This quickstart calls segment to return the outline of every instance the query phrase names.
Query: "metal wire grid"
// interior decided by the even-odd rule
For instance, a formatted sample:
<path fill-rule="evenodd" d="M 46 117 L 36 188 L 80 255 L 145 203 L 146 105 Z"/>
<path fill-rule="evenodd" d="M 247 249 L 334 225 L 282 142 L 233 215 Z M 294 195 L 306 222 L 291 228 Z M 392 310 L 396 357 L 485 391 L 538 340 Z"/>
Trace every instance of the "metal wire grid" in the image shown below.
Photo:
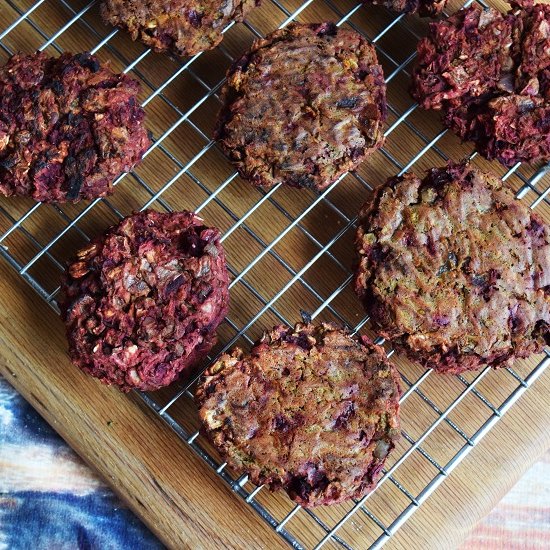
<path fill-rule="evenodd" d="M 189 117 L 212 97 L 216 97 L 223 80 L 212 87 L 193 70 L 193 64 L 203 54 L 198 54 L 182 63 L 160 86 L 155 86 L 140 72 L 139 65 L 151 51 L 146 49 L 133 60 L 127 59 L 112 43 L 116 29 L 103 38 L 83 17 L 95 5 L 94 1 L 77 10 L 68 0 L 57 0 L 71 14 L 65 24 L 49 37 L 33 19 L 33 12 L 50 0 L 39 0 L 26 9 L 13 0 L 7 0 L 7 4 L 20 15 L 0 35 L 0 47 L 8 54 L 14 53 L 4 44 L 5 38 L 24 24 L 30 25 L 44 40 L 41 50 L 51 46 L 61 53 L 56 41 L 78 20 L 99 40 L 92 53 L 104 48 L 126 66 L 124 72 L 134 71 L 152 91 L 143 104 L 147 105 L 157 96 L 178 115 L 176 121 L 156 139 L 146 155 L 158 149 L 177 166 L 177 172 L 156 192 L 136 173 L 118 178 L 131 177 L 150 197 L 141 207 L 146 208 L 155 203 L 168 210 L 172 209 L 163 195 L 179 178 L 186 174 L 208 197 L 195 209 L 198 213 L 213 201 L 234 221 L 224 235 L 224 240 L 238 229 L 243 229 L 263 250 L 240 272 L 230 267 L 233 277 L 231 287 L 241 283 L 261 304 L 260 310 L 241 327 L 229 317 L 225 320 L 235 333 L 221 351 L 229 349 L 241 338 L 252 344 L 248 330 L 267 311 L 282 323 L 292 324 L 277 308 L 277 301 L 298 281 L 319 301 L 319 305 L 310 315 L 313 320 L 326 310 L 355 332 L 359 330 L 369 321 L 367 316 L 358 323 L 349 322 L 332 304 L 350 283 L 351 275 L 331 249 L 356 222 L 356 218 L 348 216 L 331 199 L 330 194 L 344 176 L 321 193 L 298 215 L 293 215 L 274 197 L 278 187 L 261 193 L 261 197 L 244 215 L 238 216 L 227 207 L 219 197 L 223 190 L 235 180 L 238 174 L 232 173 L 213 192 L 190 170 L 215 144 Z M 500 405 L 495 405 L 478 388 L 491 369 L 485 369 L 470 380 L 457 376 L 462 390 L 443 410 L 424 391 L 432 371 L 425 371 L 415 381 L 403 376 L 406 388 L 401 400 L 402 404 L 416 395 L 434 414 L 435 420 L 416 438 L 403 429 L 403 438 L 411 446 L 384 472 L 376 491 L 355 502 L 332 525 L 317 512 L 294 506 L 280 520 L 260 496 L 267 491 L 251 485 L 246 475 L 236 477 L 208 448 L 196 429 L 188 429 L 172 412 L 180 403 L 193 397 L 191 389 L 196 379 L 188 381 L 166 402 L 160 402 L 152 394 L 139 394 L 144 403 L 154 411 L 227 483 L 287 541 L 296 548 L 307 547 L 289 527 L 297 513 L 305 514 L 321 531 L 314 545 L 317 549 L 328 543 L 348 549 L 352 548 L 340 534 L 346 524 L 357 514 L 369 520 L 379 530 L 370 547 L 379 548 L 394 534 L 543 372 L 550 362 L 548 350 L 540 363 L 523 377 L 512 369 L 505 370 L 515 385 Z M 0 212 L 11 224 L 0 237 L 0 253 L 55 310 L 58 287 L 50 291 L 30 269 L 44 256 L 60 271 L 64 268 L 52 253 L 52 247 L 71 230 L 77 231 L 83 239 L 90 240 L 78 223 L 101 201 L 119 219 L 123 215 L 109 199 L 97 199 L 71 217 L 61 207 L 51 206 L 66 225 L 44 247 L 24 225 L 43 205 L 37 203 L 16 218 L 0 203 Z M 382 153 L 401 175 L 432 149 L 445 160 L 447 154 L 437 145 L 447 132 L 443 131 L 430 139 L 409 120 L 417 107 L 414 103 L 403 112 L 389 105 L 389 111 L 396 117 L 385 133 L 389 137 L 399 126 L 406 126 L 425 144 L 405 165 L 384 148 Z M 245 277 L 268 254 L 291 276 L 286 284 L 270 298 L 266 298 Z M 327 257 L 348 275 L 326 299 L 303 275 L 323 257 Z M 266 242 L 245 222 L 265 203 L 272 205 L 290 222 L 272 242 Z M 301 269 L 294 269 L 275 248 L 294 229 L 300 231 L 318 250 Z M 437 472 L 416 495 L 398 480 L 395 472 L 416 453 L 430 463 Z M 320 204 L 327 205 L 344 223 L 334 236 L 324 244 L 302 223 L 307 215 Z M 184 122 L 204 139 L 204 145 L 189 161 L 181 162 L 163 142 Z M 184 112 L 163 93 L 171 83 L 183 73 L 189 73 L 203 90 L 202 98 Z M 440 425 L 445 425 L 457 435 L 463 443 L 457 452 L 442 465 L 422 446 Z M 382 521 L 367 505 L 388 481 L 405 497 L 406 503 L 391 521 Z M 314 2 L 322 2 L 332 10 L 339 25 L 346 24 L 365 34 L 353 21 L 353 16 L 361 7 L 360 2 L 344 13 L 332 0 L 308 0 L 292 11 L 277 0 L 269 0 L 285 16 L 281 27 L 296 18 Z M 488 416 L 470 436 L 450 416 L 469 395 L 488 410 Z M 536 196 L 529 206 L 533 208 L 546 201 L 550 188 L 541 186 L 548 167 L 543 167 L 529 179 L 520 174 L 519 163 L 503 175 L 504 180 L 515 174 L 524 183 L 516 195 L 521 199 L 531 192 Z M 395 26 L 403 24 L 403 16 L 397 16 L 375 36 L 367 36 L 376 46 L 380 57 L 394 68 L 385 78 L 389 83 L 399 74 L 409 75 L 406 70 L 415 53 L 399 63 L 379 45 L 379 40 Z M 24 264 L 4 244 L 14 232 L 20 232 L 36 249 L 36 253 Z M 367 191 L 373 189 L 359 173 L 352 175 Z M 262 35 L 251 23 L 245 22 L 246 27 L 256 36 Z M 223 44 L 218 48 L 230 61 L 232 57 Z"/>

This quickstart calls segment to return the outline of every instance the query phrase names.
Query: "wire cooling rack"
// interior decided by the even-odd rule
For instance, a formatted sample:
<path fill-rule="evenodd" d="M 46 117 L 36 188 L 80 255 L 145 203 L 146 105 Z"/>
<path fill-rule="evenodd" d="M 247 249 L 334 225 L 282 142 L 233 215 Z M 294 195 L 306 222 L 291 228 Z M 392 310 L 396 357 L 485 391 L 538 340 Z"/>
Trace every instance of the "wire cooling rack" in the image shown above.
<path fill-rule="evenodd" d="M 5 0 L 0 10 L 0 62 L 16 51 L 45 50 L 53 55 L 66 51 L 90 50 L 117 70 L 129 73 L 142 83 L 142 99 L 155 140 L 136 172 L 119 177 L 113 197 L 76 205 L 41 205 L 22 198 L 0 200 L 0 253 L 54 309 L 64 262 L 88 239 L 133 210 L 150 207 L 162 210 L 193 209 L 222 229 L 231 275 L 232 306 L 225 323 L 220 328 L 220 343 L 209 358 L 237 344 L 247 348 L 265 329 L 279 323 L 294 324 L 305 310 L 313 319 L 334 321 L 375 337 L 350 287 L 354 229 L 358 208 L 388 176 L 414 169 L 419 172 L 468 155 L 474 163 L 499 173 L 525 202 L 549 220 L 547 167 L 515 166 L 508 170 L 480 158 L 441 126 L 437 115 L 420 111 L 406 92 L 417 39 L 425 33 L 427 23 L 414 16 L 395 16 L 384 9 L 363 7 L 354 0 L 267 0 L 242 24 L 228 26 L 221 47 L 182 61 L 158 55 L 101 22 L 97 3 L 74 0 Z M 211 139 L 223 77 L 231 61 L 245 50 L 254 39 L 294 20 L 307 22 L 330 20 L 359 31 L 375 44 L 388 82 L 389 114 L 386 145 L 354 173 L 346 175 L 321 193 L 275 187 L 267 192 L 255 189 L 238 177 Z M 295 548 L 344 547 L 379 548 L 398 530 L 542 373 L 550 361 L 549 351 L 532 361 L 518 362 L 513 369 L 489 370 L 457 377 L 432 375 L 387 349 L 403 375 L 402 437 L 375 491 L 359 501 L 307 511 L 295 505 L 283 494 L 273 494 L 231 471 L 199 432 L 193 394 L 195 379 L 183 380 L 157 393 L 139 394 L 145 404 L 158 414 L 184 442 L 272 527 Z M 462 5 L 451 1 L 449 13 Z M 504 10 L 503 3 L 492 4 Z"/>

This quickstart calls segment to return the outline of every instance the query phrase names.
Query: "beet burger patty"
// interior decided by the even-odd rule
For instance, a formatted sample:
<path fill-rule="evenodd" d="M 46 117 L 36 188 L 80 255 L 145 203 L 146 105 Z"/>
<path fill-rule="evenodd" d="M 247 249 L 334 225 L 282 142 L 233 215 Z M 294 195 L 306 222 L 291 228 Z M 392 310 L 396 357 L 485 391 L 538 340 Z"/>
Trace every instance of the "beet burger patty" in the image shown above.
<path fill-rule="evenodd" d="M 123 74 L 116 74 L 90 53 L 70 54 L 66 53 L 55 59 L 39 52 L 31 55 L 14 55 L 0 70 L 0 193 L 7 196 L 18 195 L 31 196 L 37 201 L 62 202 L 101 197 L 111 193 L 113 180 L 123 172 L 130 170 L 140 161 L 151 141 L 144 125 L 144 112 L 137 99 L 140 83 Z"/>
<path fill-rule="evenodd" d="M 444 124 L 464 140 L 475 142 L 477 150 L 489 159 L 496 159 L 508 166 L 523 162 L 550 161 L 550 3 L 533 4 L 532 0 L 519 0 L 512 3 L 513 9 L 506 15 L 492 8 L 484 9 L 476 3 L 443 21 L 431 23 L 429 34 L 418 43 L 418 64 L 413 73 L 412 94 L 422 107 L 441 111 Z"/>
<path fill-rule="evenodd" d="M 101 13 L 105 22 L 127 30 L 131 35 L 133 41 L 137 39 L 158 52 L 169 52 L 181 56 L 193 55 L 213 48 L 222 40 L 224 29 L 233 21 L 242 21 L 253 8 L 258 5 L 261 0 L 102 0 Z"/>
<path fill-rule="evenodd" d="M 170 383 L 205 355 L 216 341 L 215 333 L 228 308 L 228 274 L 218 229 L 205 226 L 202 220 L 192 212 L 159 213 L 154 211 L 144 211 L 126 218 L 78 252 L 76 258 L 69 264 L 63 284 L 62 316 L 66 325 L 70 356 L 75 365 L 105 383 L 117 385 L 123 392 L 131 389 L 154 390 Z"/>
<path fill-rule="evenodd" d="M 336 27 L 333 23 L 310 24 L 292 24 L 254 43 L 250 51 L 233 64 L 222 92 L 223 105 L 217 125 L 216 136 L 222 148 L 243 177 L 255 185 L 269 187 L 282 183 L 299 188 L 323 189 L 349 170 L 353 170 L 383 143 L 383 124 L 386 112 L 385 85 L 382 69 L 378 62 L 374 48 L 356 32 Z"/>
<path fill-rule="evenodd" d="M 433 17 L 441 13 L 444 9 L 448 0 L 363 0 L 365 4 L 369 4 L 382 5 L 391 10 L 398 13 L 417 13 L 421 16 L 428 16 Z"/>
<path fill-rule="evenodd" d="M 231 466 L 248 474 L 254 483 L 285 490 L 292 499 L 306 507 L 333 504 L 352 498 L 360 498 L 374 488 L 386 459 L 399 435 L 399 376 L 382 349 L 364 338 L 354 337 L 330 324 L 316 325 L 298 325 L 294 328 L 276 327 L 256 344 L 247 356 L 238 348 L 229 355 L 223 355 L 207 372 L 196 394 L 201 419 L 210 438 Z"/>
<path fill-rule="evenodd" d="M 424 180 L 411 173 L 391 179 L 377 191 L 373 202 L 365 205 L 361 211 L 356 242 L 360 260 L 357 268 L 355 286 L 369 314 L 384 336 L 413 360 L 441 372 L 458 373 L 488 365 L 494 367 L 509 366 L 513 361 L 541 351 L 550 341 L 550 233 L 548 226 L 495 177 L 463 163 L 430 170 Z"/>

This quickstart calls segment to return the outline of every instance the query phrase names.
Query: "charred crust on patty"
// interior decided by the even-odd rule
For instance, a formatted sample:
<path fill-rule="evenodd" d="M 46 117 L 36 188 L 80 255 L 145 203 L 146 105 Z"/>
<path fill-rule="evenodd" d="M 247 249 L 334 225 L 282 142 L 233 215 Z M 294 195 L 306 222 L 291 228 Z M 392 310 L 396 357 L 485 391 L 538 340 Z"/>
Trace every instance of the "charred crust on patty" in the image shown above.
<path fill-rule="evenodd" d="M 57 58 L 48 57 L 45 53 L 39 52 L 31 55 L 15 54 L 0 70 L 0 193 L 6 196 L 22 195 L 46 202 L 72 202 L 106 196 L 112 192 L 112 183 L 122 172 L 129 171 L 139 162 L 150 143 L 149 135 L 143 124 L 144 112 L 137 100 L 140 84 L 126 75 L 114 73 L 94 56 L 85 52 L 74 55 L 66 53 Z"/>

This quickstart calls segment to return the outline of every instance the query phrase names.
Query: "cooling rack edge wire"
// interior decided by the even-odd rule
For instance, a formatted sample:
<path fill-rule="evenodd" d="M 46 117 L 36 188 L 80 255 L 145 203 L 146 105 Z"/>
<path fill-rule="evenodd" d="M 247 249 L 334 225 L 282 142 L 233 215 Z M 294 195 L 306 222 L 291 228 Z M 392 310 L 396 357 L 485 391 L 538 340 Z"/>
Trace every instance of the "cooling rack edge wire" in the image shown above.
<path fill-rule="evenodd" d="M 224 240 L 244 230 L 260 250 L 250 261 L 238 268 L 230 266 L 233 278 L 230 286 L 242 285 L 258 301 L 258 309 L 242 323 L 229 317 L 225 320 L 232 334 L 216 352 L 221 353 L 240 341 L 251 344 L 250 328 L 266 313 L 280 322 L 290 324 L 298 319 L 288 319 L 277 305 L 295 284 L 300 284 L 317 299 L 317 305 L 309 314 L 314 319 L 327 312 L 354 332 L 367 328 L 368 318 L 350 320 L 334 305 L 350 284 L 351 273 L 333 251 L 341 239 L 355 228 L 355 218 L 344 212 L 330 195 L 346 176 L 313 197 L 300 213 L 294 213 L 278 199 L 277 188 L 259 192 L 257 200 L 239 214 L 233 213 L 220 197 L 238 176 L 230 172 L 214 190 L 193 173 L 193 169 L 215 148 L 214 142 L 193 119 L 195 112 L 217 96 L 223 80 L 210 84 L 194 70 L 203 53 L 178 62 L 161 83 L 150 82 L 149 75 L 140 72 L 140 64 L 156 54 L 147 49 L 137 50 L 132 59 L 117 49 L 121 31 L 109 29 L 102 35 L 88 18 L 97 8 L 97 1 L 41 0 L 33 2 L 6 0 L 16 16 L 0 33 L 0 46 L 8 56 L 13 52 L 7 44 L 9 37 L 26 26 L 41 40 L 40 49 L 62 52 L 62 39 L 77 23 L 96 41 L 91 53 L 105 50 L 124 66 L 124 71 L 139 75 L 149 92 L 142 104 L 160 101 L 176 114 L 165 130 L 156 134 L 146 156 L 158 151 L 175 166 L 173 173 L 160 187 L 154 188 L 138 173 L 121 175 L 116 184 L 128 179 L 145 194 L 139 208 L 153 206 L 171 210 L 167 197 L 182 177 L 188 177 L 205 195 L 195 210 L 199 212 L 215 205 L 224 210 L 233 223 L 225 229 Z M 180 385 L 168 399 L 160 400 L 153 394 L 136 393 L 145 405 L 163 420 L 220 478 L 294 548 L 355 547 L 342 532 L 359 518 L 368 525 L 369 548 L 380 548 L 403 525 L 548 367 L 550 355 L 547 350 L 542 359 L 521 375 L 513 369 L 503 369 L 510 382 L 509 391 L 497 405 L 487 398 L 482 385 L 491 372 L 488 367 L 470 378 L 456 377 L 460 390 L 441 408 L 425 390 L 433 377 L 430 371 L 423 372 L 415 379 L 404 376 L 404 391 L 401 402 L 418 398 L 432 415 L 431 423 L 414 436 L 403 429 L 403 438 L 408 446 L 384 472 L 377 489 L 362 499 L 338 510 L 336 518 L 292 505 L 281 516 L 280 507 L 272 509 L 265 488 L 252 486 L 246 475 L 236 476 L 211 452 L 196 429 L 191 429 L 173 412 L 183 400 L 192 401 L 195 378 Z M 49 305 L 57 311 L 56 297 L 60 287 L 48 288 L 35 273 L 44 257 L 60 271 L 64 267 L 55 254 L 56 246 L 71 232 L 76 232 L 82 240 L 90 240 L 83 223 L 93 209 L 104 208 L 117 219 L 123 215 L 112 199 L 98 199 L 78 210 L 71 211 L 60 207 L 34 204 L 16 215 L 0 202 L 0 213 L 9 224 L 0 235 L 0 253 Z M 395 60 L 382 44 L 385 36 L 400 26 L 406 26 L 411 19 L 404 16 L 388 15 L 385 24 L 373 35 L 366 34 L 356 21 L 359 11 L 367 8 L 351 1 L 344 11 L 335 0 L 307 0 L 300 4 L 275 0 L 264 0 L 264 4 L 279 14 L 278 28 L 300 18 L 309 8 L 330 11 L 338 25 L 347 25 L 363 34 L 376 46 L 378 54 L 391 69 L 385 73 L 388 83 L 407 74 L 414 52 L 402 60 Z M 421 145 L 406 163 L 384 148 L 381 153 L 396 172 L 403 173 L 433 151 L 446 160 L 445 148 L 439 146 L 447 137 L 447 131 L 440 131 L 430 138 L 410 120 L 418 107 L 413 103 L 403 110 L 389 103 L 391 116 L 386 133 L 387 138 L 405 125 Z M 526 176 L 518 164 L 501 175 L 506 180 L 513 176 L 518 180 L 517 199 L 530 200 L 530 207 L 547 206 L 550 189 L 546 165 Z M 266 257 L 288 274 L 288 280 L 272 295 L 266 296 L 248 277 Z M 320 291 L 308 276 L 316 263 L 327 257 L 345 273 L 339 285 L 328 294 Z M 295 230 L 315 249 L 308 261 L 300 267 L 294 267 L 278 249 L 282 241 Z M 287 226 L 269 242 L 259 236 L 250 222 L 267 204 L 287 221 Z M 341 222 L 335 233 L 323 242 L 314 235 L 305 222 L 309 214 L 319 206 L 335 213 Z M 432 455 L 425 444 L 441 426 L 449 430 L 461 441 L 456 451 L 443 462 Z M 415 456 L 433 466 L 433 475 L 419 488 L 409 489 L 398 474 Z M 183 127 L 200 137 L 202 145 L 183 161 L 171 151 L 170 138 Z M 60 229 L 43 242 L 33 233 L 31 221 L 45 208 L 52 209 L 62 222 Z M 178 106 L 168 92 L 173 82 L 188 75 L 192 78 L 199 90 L 194 102 L 184 109 Z M 382 518 L 370 503 L 384 486 L 390 486 L 404 499 L 390 517 Z M 485 412 L 475 430 L 464 429 L 454 416 L 466 399 L 473 399 Z M 63 24 L 53 32 L 42 28 L 40 20 L 33 17 L 49 3 L 54 3 L 67 13 Z M 33 253 L 22 261 L 6 243 L 19 234 L 30 243 Z M 299 514 L 315 527 L 317 536 L 304 542 L 292 524 Z M 348 175 L 366 193 L 374 187 L 361 172 Z M 264 35 L 250 20 L 243 24 L 253 38 Z M 229 62 L 235 57 L 223 43 L 218 49 Z"/>

